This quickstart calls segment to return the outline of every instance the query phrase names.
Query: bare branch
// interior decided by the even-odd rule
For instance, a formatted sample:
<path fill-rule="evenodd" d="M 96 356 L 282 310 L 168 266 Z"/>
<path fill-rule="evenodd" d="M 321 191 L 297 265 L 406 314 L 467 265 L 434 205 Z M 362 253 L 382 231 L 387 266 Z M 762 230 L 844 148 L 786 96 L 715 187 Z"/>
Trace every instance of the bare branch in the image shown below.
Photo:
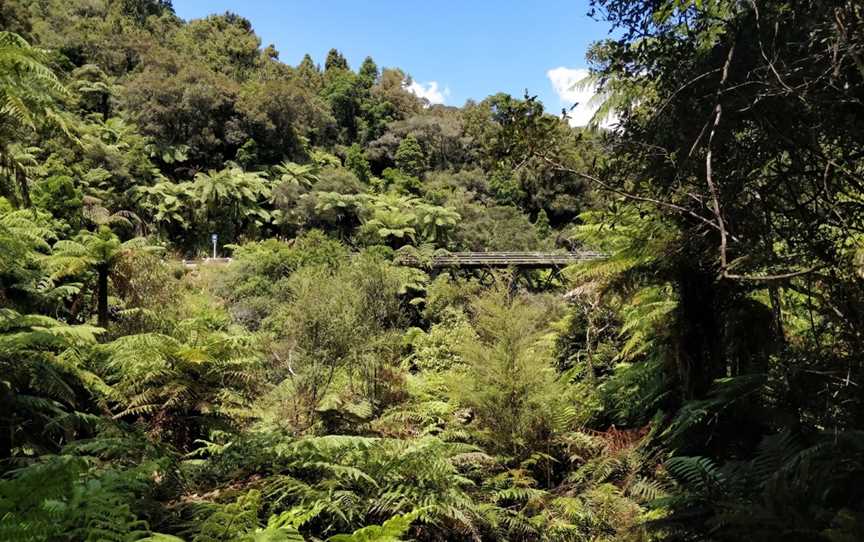
<path fill-rule="evenodd" d="M 560 171 L 571 173 L 591 182 L 602 189 L 616 194 L 631 200 L 654 204 L 659 207 L 673 210 L 687 215 L 717 230 L 719 225 L 684 207 L 668 202 L 644 196 L 635 195 L 612 186 L 593 175 L 588 174 L 563 165 L 552 160 L 544 155 L 539 155 L 540 158 Z"/>
<path fill-rule="evenodd" d="M 721 96 L 728 77 L 729 68 L 734 57 L 735 44 L 734 41 L 730 48 L 723 68 L 721 80 L 718 88 L 713 125 L 707 142 L 706 165 L 706 180 L 711 194 L 714 214 L 720 234 L 720 254 L 721 270 L 725 274 L 727 266 L 727 234 L 721 206 L 719 192 L 713 178 L 713 150 L 712 145 L 722 117 L 722 107 Z"/>
<path fill-rule="evenodd" d="M 807 269 L 779 274 L 769 275 L 747 275 L 733 274 L 729 273 L 724 269 L 721 275 L 724 278 L 732 280 L 737 280 L 759 282 L 781 281 L 813 273 L 823 268 L 825 266 L 814 266 Z"/>

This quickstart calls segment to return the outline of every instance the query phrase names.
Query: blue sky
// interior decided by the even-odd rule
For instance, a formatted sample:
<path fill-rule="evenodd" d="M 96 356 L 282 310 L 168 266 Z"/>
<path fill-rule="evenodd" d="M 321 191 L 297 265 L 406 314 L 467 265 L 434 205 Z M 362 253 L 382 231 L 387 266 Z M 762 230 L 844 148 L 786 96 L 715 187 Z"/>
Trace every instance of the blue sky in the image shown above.
<path fill-rule="evenodd" d="M 415 92 L 450 105 L 461 106 L 468 98 L 481 99 L 500 90 L 520 97 L 526 89 L 540 97 L 551 113 L 584 97 L 569 88 L 584 75 L 585 53 L 591 43 L 606 36 L 607 25 L 587 18 L 588 0 L 552 0 L 541 2 L 509 0 L 440 0 L 434 3 L 390 0 L 245 0 L 173 0 L 176 14 L 187 20 L 229 10 L 248 18 L 265 45 L 273 43 L 279 51 L 282 62 L 297 64 L 305 53 L 310 53 L 315 61 L 322 64 L 328 50 L 333 47 L 340 49 L 355 70 L 367 55 L 371 55 L 380 67 L 400 67 L 416 80 Z"/>

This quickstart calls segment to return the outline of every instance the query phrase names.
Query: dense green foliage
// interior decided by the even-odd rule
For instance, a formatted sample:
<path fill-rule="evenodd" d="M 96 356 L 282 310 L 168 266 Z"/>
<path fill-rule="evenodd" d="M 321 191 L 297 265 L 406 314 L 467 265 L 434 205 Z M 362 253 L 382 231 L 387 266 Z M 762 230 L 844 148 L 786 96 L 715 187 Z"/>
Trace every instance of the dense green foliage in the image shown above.
<path fill-rule="evenodd" d="M 864 539 L 864 403 L 861 392 L 864 310 L 864 124 L 864 11 L 856 2 L 692 0 L 594 0 L 591 5 L 617 37 L 594 44 L 588 56 L 602 103 L 594 121 L 614 120 L 613 129 L 573 129 L 533 98 L 500 94 L 459 108 L 430 105 L 407 90 L 409 76 L 367 58 L 356 72 L 335 48 L 320 68 L 307 54 L 297 66 L 282 63 L 274 46 L 263 47 L 248 20 L 230 13 L 184 22 L 161 0 L 18 0 L 0 3 L 0 539 L 28 541 L 397 541 L 401 540 L 686 541 L 789 540 L 843 542 Z M 592 248 L 607 257 L 567 268 L 563 278 L 535 269 L 520 283 L 512 273 L 438 272 L 425 264 L 440 250 L 550 250 Z M 180 260 L 209 253 L 212 233 L 232 262 L 188 266 Z"/>

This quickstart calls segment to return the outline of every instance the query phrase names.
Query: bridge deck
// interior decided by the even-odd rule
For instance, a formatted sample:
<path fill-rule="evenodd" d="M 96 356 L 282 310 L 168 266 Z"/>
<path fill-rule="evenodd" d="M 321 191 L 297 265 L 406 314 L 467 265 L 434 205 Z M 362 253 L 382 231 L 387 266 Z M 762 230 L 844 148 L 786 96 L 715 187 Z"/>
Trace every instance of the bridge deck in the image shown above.
<path fill-rule="evenodd" d="M 432 257 L 431 268 L 459 268 L 468 269 L 503 268 L 543 269 L 564 267 L 577 262 L 601 259 L 605 258 L 604 254 L 589 251 L 560 253 L 534 252 L 453 252 Z M 231 258 L 209 258 L 202 260 L 182 260 L 185 267 L 196 268 L 202 264 L 213 265 L 225 265 L 231 262 Z M 409 265 L 420 265 L 419 261 L 409 257 L 402 256 L 399 262 Z"/>
<path fill-rule="evenodd" d="M 553 268 L 566 266 L 577 262 L 602 259 L 606 256 L 598 252 L 584 252 L 553 253 L 535 252 L 454 252 L 443 255 L 436 256 L 432 259 L 431 266 L 437 268 L 457 267 L 462 268 L 507 268 L 511 267 L 528 268 Z M 406 263 L 411 263 L 409 259 Z"/>

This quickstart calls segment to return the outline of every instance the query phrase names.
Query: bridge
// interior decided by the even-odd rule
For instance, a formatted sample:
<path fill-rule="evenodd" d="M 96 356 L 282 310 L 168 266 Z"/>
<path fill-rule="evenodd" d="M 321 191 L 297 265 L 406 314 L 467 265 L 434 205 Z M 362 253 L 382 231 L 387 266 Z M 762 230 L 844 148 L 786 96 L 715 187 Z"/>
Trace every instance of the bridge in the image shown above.
<path fill-rule="evenodd" d="M 426 265 L 434 269 L 445 269 L 449 268 L 466 269 L 556 269 L 580 262 L 606 258 L 604 254 L 588 251 L 579 252 L 450 252 L 433 256 L 427 263 L 410 256 L 402 256 L 396 260 L 402 264 L 419 266 Z"/>
<path fill-rule="evenodd" d="M 505 280 L 510 290 L 515 290 L 520 282 L 530 289 L 547 288 L 556 282 L 563 284 L 561 276 L 562 269 L 569 265 L 580 262 L 605 259 L 606 254 L 590 251 L 574 251 L 572 252 L 443 252 L 428 259 L 420 259 L 412 255 L 398 254 L 396 260 L 396 264 L 426 268 L 433 276 L 443 272 L 456 276 L 462 274 L 475 277 L 484 285 L 488 286 L 499 280 Z M 196 269 L 202 265 L 222 267 L 231 263 L 232 258 L 207 258 L 199 260 L 183 260 L 181 264 L 190 269 Z M 547 270 L 547 273 L 531 273 L 535 270 Z M 496 269 L 510 271 L 495 273 Z"/>
<path fill-rule="evenodd" d="M 434 269 L 456 268 L 467 269 L 504 269 L 508 268 L 529 269 L 555 269 L 579 262 L 604 259 L 605 255 L 601 253 L 589 251 L 579 252 L 448 252 L 433 256 L 428 266 Z M 225 265 L 231 262 L 233 258 L 207 258 L 194 260 L 182 260 L 182 264 L 190 268 L 195 268 L 202 264 L 219 265 Z M 423 262 L 411 256 L 400 255 L 396 258 L 399 264 L 422 266 Z"/>
<path fill-rule="evenodd" d="M 433 276 L 443 271 L 455 277 L 461 274 L 477 277 L 481 284 L 489 286 L 499 280 L 505 280 L 510 290 L 515 291 L 518 283 L 522 283 L 530 289 L 546 288 L 556 282 L 562 283 L 561 270 L 569 265 L 580 262 L 605 259 L 605 254 L 589 251 L 572 252 L 460 252 L 440 253 L 427 260 L 422 261 L 414 256 L 406 255 L 397 256 L 397 264 L 428 268 Z M 546 270 L 546 273 L 531 273 L 535 270 Z M 494 270 L 508 270 L 503 273 Z"/>

